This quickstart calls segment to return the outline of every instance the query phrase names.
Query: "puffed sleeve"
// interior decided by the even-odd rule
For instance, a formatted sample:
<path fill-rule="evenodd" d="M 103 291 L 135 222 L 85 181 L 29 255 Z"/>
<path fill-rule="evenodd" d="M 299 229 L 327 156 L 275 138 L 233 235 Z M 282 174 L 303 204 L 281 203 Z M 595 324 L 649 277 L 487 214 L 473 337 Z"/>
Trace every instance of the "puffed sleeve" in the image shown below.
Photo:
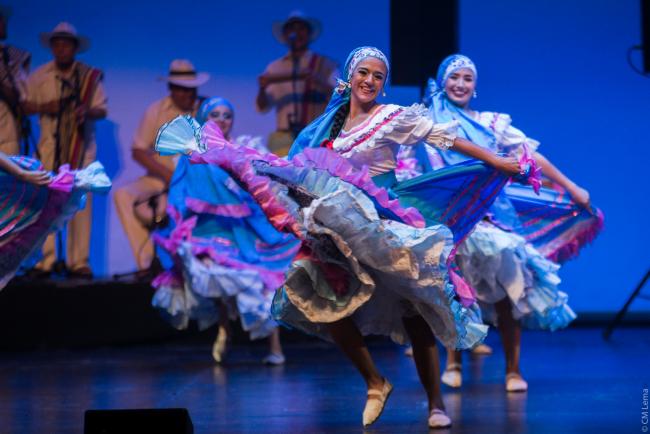
<path fill-rule="evenodd" d="M 439 149 L 446 150 L 453 146 L 453 142 L 457 135 L 458 121 L 453 121 L 442 123 L 435 123 L 428 115 L 428 110 L 422 105 L 416 104 L 409 107 L 400 107 L 401 111 L 388 123 L 378 133 L 376 140 L 384 141 L 401 145 L 414 145 L 420 142 L 424 142 Z"/>
<path fill-rule="evenodd" d="M 510 115 L 502 113 L 486 112 L 481 112 L 479 122 L 494 132 L 500 151 L 510 154 L 516 154 L 520 151 L 520 147 L 525 144 L 532 151 L 536 151 L 540 144 L 538 141 L 528 137 L 520 130 L 512 125 L 512 120 Z"/>

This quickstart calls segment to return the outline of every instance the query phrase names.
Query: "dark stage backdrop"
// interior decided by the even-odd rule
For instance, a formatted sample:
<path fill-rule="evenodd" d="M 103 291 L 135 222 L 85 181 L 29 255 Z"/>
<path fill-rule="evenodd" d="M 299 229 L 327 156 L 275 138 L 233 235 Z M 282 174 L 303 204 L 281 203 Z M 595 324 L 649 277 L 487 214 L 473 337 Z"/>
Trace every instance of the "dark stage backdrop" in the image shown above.
<path fill-rule="evenodd" d="M 649 201 L 648 180 L 650 102 L 650 79 L 635 74 L 626 63 L 627 48 L 640 42 L 639 0 L 608 1 L 546 0 L 485 2 L 478 0 L 459 0 L 459 44 L 461 51 L 473 58 L 479 67 L 478 95 L 474 108 L 510 113 L 518 127 L 542 143 L 541 150 L 568 174 L 591 191 L 594 202 L 605 210 L 606 230 L 593 246 L 586 249 L 578 260 L 566 265 L 562 271 L 563 285 L 577 311 L 616 311 L 650 263 Z M 130 141 L 138 121 L 147 105 L 165 94 L 165 85 L 155 79 L 165 73 L 171 58 L 189 57 L 199 70 L 211 72 L 212 80 L 200 90 L 203 95 L 220 95 L 230 99 L 236 107 L 235 134 L 267 135 L 273 128 L 273 115 L 256 114 L 253 105 L 256 89 L 256 77 L 269 61 L 285 53 L 271 35 L 271 21 L 285 18 L 289 11 L 300 7 L 323 22 L 323 32 L 313 49 L 343 62 L 349 50 L 359 45 L 374 45 L 389 51 L 389 0 L 366 2 L 228 1 L 174 1 L 138 2 L 119 0 L 109 2 L 22 0 L 9 2 L 14 11 L 9 24 L 9 42 L 32 51 L 34 68 L 50 59 L 48 50 L 38 45 L 37 33 L 51 30 L 58 21 L 67 20 L 92 39 L 92 48 L 79 58 L 104 70 L 110 110 L 108 119 L 98 124 L 99 157 L 114 178 L 115 189 L 137 178 L 142 172 L 130 159 Z M 100 275 L 130 270 L 135 264 L 110 198 L 96 200 L 92 254 L 93 267 Z M 418 88 L 389 87 L 387 101 L 410 105 L 420 97 Z M 439 18 L 435 14 L 429 17 L 429 26 L 436 26 Z M 649 308 L 639 301 L 636 308 Z"/>

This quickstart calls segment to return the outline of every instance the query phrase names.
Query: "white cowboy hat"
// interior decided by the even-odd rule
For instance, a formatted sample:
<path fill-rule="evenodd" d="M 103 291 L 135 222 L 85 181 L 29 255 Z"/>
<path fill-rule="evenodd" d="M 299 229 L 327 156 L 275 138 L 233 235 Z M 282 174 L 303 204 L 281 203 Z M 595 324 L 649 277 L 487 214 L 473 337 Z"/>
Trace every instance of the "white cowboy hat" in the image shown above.
<path fill-rule="evenodd" d="M 286 25 L 292 22 L 299 21 L 306 23 L 311 29 L 309 42 L 311 43 L 319 37 L 321 32 L 321 24 L 318 20 L 306 16 L 302 11 L 297 10 L 290 13 L 286 20 L 282 21 L 275 21 L 272 26 L 272 32 L 275 38 L 280 42 L 284 44 L 288 43 L 283 31 Z"/>
<path fill-rule="evenodd" d="M 54 38 L 66 38 L 75 40 L 77 43 L 77 51 L 78 53 L 86 51 L 90 46 L 90 40 L 84 36 L 78 35 L 76 28 L 69 23 L 65 22 L 61 22 L 50 32 L 40 33 L 39 37 L 41 44 L 45 47 L 50 48 L 51 40 Z"/>
<path fill-rule="evenodd" d="M 196 71 L 194 65 L 189 60 L 183 59 L 175 59 L 170 64 L 168 76 L 164 77 L 160 77 L 160 80 L 165 81 L 171 84 L 187 88 L 196 88 L 207 82 L 211 76 L 208 73 Z"/>

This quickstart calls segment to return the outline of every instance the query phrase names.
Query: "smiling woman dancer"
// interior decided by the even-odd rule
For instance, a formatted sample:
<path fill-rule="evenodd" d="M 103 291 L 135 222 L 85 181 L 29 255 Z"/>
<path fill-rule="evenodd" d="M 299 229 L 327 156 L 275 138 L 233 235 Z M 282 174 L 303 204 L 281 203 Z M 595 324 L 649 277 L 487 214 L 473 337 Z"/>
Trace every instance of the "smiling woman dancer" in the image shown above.
<path fill-rule="evenodd" d="M 378 104 L 375 99 L 383 89 L 389 73 L 388 61 L 381 51 L 373 47 L 360 47 L 351 53 L 346 63 L 346 80 L 337 88 L 325 113 L 304 129 L 291 149 L 291 162 L 230 146 L 214 132 L 210 122 L 203 128 L 201 140 L 193 143 L 161 135 L 157 144 L 160 152 L 193 152 L 192 161 L 221 165 L 234 175 L 258 200 L 276 226 L 296 233 L 303 242 L 301 251 L 288 272 L 284 286 L 276 293 L 273 308 L 274 317 L 281 322 L 335 342 L 356 366 L 366 382 L 369 393 L 362 419 L 365 427 L 376 422 L 393 387 L 378 371 L 363 340 L 363 334 L 383 334 L 400 343 L 412 342 L 418 372 L 429 402 L 429 427 L 437 428 L 450 426 L 451 422 L 445 413 L 440 388 L 438 357 L 434 336 L 456 348 L 470 348 L 482 340 L 485 328 L 473 309 L 472 302 L 455 293 L 447 266 L 457 236 L 435 218 L 448 210 L 454 217 L 448 219 L 459 234 L 468 231 L 480 217 L 508 177 L 497 173 L 497 169 L 511 175 L 520 173 L 520 164 L 515 158 L 501 158 L 455 135 L 456 123 L 436 124 L 428 118 L 423 107 L 404 107 Z M 487 162 L 471 164 L 404 185 L 395 184 L 396 149 L 401 145 L 415 144 L 423 140 L 444 150 L 451 147 Z M 444 191 L 459 189 L 452 202 L 472 205 L 452 207 L 445 196 L 443 213 L 425 185 L 433 185 L 446 176 L 456 183 Z M 490 194 L 466 194 L 468 172 L 485 174 L 488 181 L 471 183 L 485 189 Z M 405 208 L 377 185 L 384 186 L 405 205 L 417 204 L 419 209 Z M 466 196 L 481 199 L 476 203 L 467 200 Z"/>
<path fill-rule="evenodd" d="M 480 306 L 487 320 L 498 328 L 502 339 L 506 362 L 506 390 L 510 392 L 524 392 L 528 386 L 521 374 L 519 363 L 521 334 L 521 326 L 554 331 L 567 326 L 576 316 L 567 304 L 568 296 L 559 290 L 558 265 L 545 257 L 549 257 L 557 261 L 576 253 L 580 245 L 593 238 L 602 225 L 601 213 L 590 206 L 588 192 L 569 179 L 537 151 L 538 142 L 529 138 L 512 126 L 510 116 L 502 113 L 473 111 L 469 104 L 475 94 L 477 71 L 474 63 L 464 55 L 453 55 L 446 58 L 439 67 L 436 79 L 430 79 L 428 101 L 431 119 L 435 122 L 459 121 L 459 134 L 491 151 L 509 154 L 517 154 L 531 150 L 544 175 L 556 184 L 558 188 L 566 190 L 573 202 L 564 198 L 556 200 L 560 195 L 555 190 L 543 189 L 538 197 L 531 187 L 515 186 L 504 189 L 485 220 L 480 222 L 472 233 L 460 246 L 456 258 L 463 275 L 476 290 Z M 448 348 L 447 366 L 441 380 L 450 387 L 460 387 L 462 382 L 461 367 L 461 353 Z M 441 166 L 460 163 L 467 158 L 455 152 L 440 153 L 430 148 L 433 164 Z M 543 242 L 537 243 L 525 235 L 536 233 L 544 233 Z M 554 215 L 552 223 L 546 224 L 548 212 Z M 545 248 L 544 244 L 553 245 L 555 250 Z M 517 214 L 523 205 L 525 213 Z M 533 219 L 543 222 L 532 224 Z M 537 249 L 538 244 L 544 253 Z"/>

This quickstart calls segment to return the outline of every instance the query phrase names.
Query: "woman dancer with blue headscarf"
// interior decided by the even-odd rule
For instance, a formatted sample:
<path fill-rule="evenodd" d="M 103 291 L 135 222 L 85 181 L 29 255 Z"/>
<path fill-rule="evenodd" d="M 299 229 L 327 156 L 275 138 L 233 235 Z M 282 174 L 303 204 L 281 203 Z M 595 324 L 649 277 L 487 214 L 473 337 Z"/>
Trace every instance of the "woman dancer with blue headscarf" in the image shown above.
<path fill-rule="evenodd" d="M 412 342 L 417 369 L 429 401 L 429 427 L 447 427 L 452 423 L 445 413 L 440 388 L 438 357 L 434 336 L 456 348 L 470 348 L 482 340 L 485 331 L 473 309 L 473 301 L 456 294 L 449 280 L 448 260 L 453 256 L 454 238 L 469 230 L 489 205 L 507 178 L 492 167 L 511 175 L 520 173 L 521 167 L 516 159 L 499 157 L 455 135 L 456 123 L 436 124 L 428 118 L 424 108 L 377 104 L 376 98 L 383 89 L 389 74 L 389 65 L 384 53 L 373 47 L 360 47 L 351 53 L 346 63 L 346 81 L 340 84 L 324 114 L 304 129 L 292 147 L 289 161 L 243 149 L 233 149 L 212 131 L 210 121 L 200 132 L 200 141 L 178 140 L 160 133 L 156 148 L 161 152 L 192 152 L 192 162 L 216 164 L 227 169 L 254 195 L 276 227 L 295 233 L 303 242 L 302 249 L 287 274 L 285 284 L 276 294 L 273 306 L 274 317 L 283 323 L 336 342 L 357 368 L 367 383 L 368 396 L 362 420 L 365 427 L 375 422 L 382 412 L 393 385 L 378 372 L 363 340 L 363 335 L 378 334 L 389 336 L 398 343 Z M 451 147 L 487 162 L 470 164 L 403 185 L 395 184 L 396 151 L 399 145 L 415 144 L 423 140 L 444 150 Z M 447 196 L 437 202 L 427 189 L 443 178 L 448 183 L 443 190 Z M 401 201 L 391 200 L 386 190 L 376 185 L 390 187 L 390 193 Z M 445 226 L 439 221 L 449 221 L 454 234 Z M 417 203 L 417 209 L 403 207 Z M 182 117 L 174 121 L 183 124 Z"/>
<path fill-rule="evenodd" d="M 214 166 L 191 164 L 186 156 L 181 156 L 169 187 L 168 209 L 175 222 L 173 229 L 165 236 L 158 234 L 155 241 L 174 257 L 174 265 L 154 281 L 157 291 L 153 300 L 154 305 L 162 310 L 175 328 L 186 328 L 190 319 L 196 320 L 202 329 L 218 321 L 218 333 L 212 349 L 212 356 L 217 363 L 221 363 L 226 355 L 230 319 L 240 318 L 243 328 L 254 339 L 269 337 L 269 354 L 264 358 L 263 363 L 276 365 L 283 364 L 285 360 L 280 342 L 278 324 L 271 318 L 270 309 L 275 289 L 282 284 L 285 272 L 299 248 L 299 242 L 292 236 L 275 230 L 257 204 L 224 170 Z M 234 108 L 227 99 L 215 97 L 204 101 L 198 111 L 196 121 L 202 125 L 210 119 L 229 140 L 234 120 Z M 234 141 L 241 145 L 264 150 L 261 140 L 247 136 L 240 136 Z"/>
<path fill-rule="evenodd" d="M 487 219 L 479 223 L 471 234 L 460 246 L 456 260 L 464 276 L 476 290 L 482 311 L 487 320 L 498 327 L 502 338 L 506 360 L 506 391 L 521 392 L 527 390 L 527 384 L 521 375 L 519 364 L 521 325 L 539 329 L 556 330 L 567 326 L 576 316 L 567 304 L 568 296 L 557 288 L 560 280 L 557 274 L 559 266 L 545 257 L 557 258 L 568 255 L 559 246 L 567 246 L 569 250 L 575 250 L 598 231 L 602 222 L 598 217 L 598 211 L 591 211 L 588 192 L 575 184 L 539 153 L 535 152 L 534 157 L 545 176 L 568 191 L 575 202 L 557 201 L 553 191 L 543 190 L 541 198 L 535 198 L 531 187 L 516 186 L 503 191 L 492 207 Z M 436 79 L 430 79 L 427 101 L 431 119 L 435 122 L 458 121 L 459 134 L 489 150 L 512 155 L 535 151 L 539 143 L 512 126 L 510 117 L 506 114 L 490 112 L 476 112 L 470 109 L 470 102 L 475 93 L 477 73 L 474 63 L 466 56 L 452 55 L 445 59 L 439 67 Z M 532 231 L 523 230 L 522 219 L 518 214 L 520 205 L 534 203 L 525 210 L 529 220 L 542 220 L 545 208 L 561 209 L 564 215 L 555 214 L 554 220 L 538 230 L 547 234 L 545 244 L 553 245 L 555 250 L 542 253 L 522 236 Z M 452 387 L 461 387 L 461 353 L 450 348 L 442 381 Z M 430 159 L 426 162 L 438 167 L 463 163 L 466 156 L 453 152 L 440 153 L 429 148 Z"/>

